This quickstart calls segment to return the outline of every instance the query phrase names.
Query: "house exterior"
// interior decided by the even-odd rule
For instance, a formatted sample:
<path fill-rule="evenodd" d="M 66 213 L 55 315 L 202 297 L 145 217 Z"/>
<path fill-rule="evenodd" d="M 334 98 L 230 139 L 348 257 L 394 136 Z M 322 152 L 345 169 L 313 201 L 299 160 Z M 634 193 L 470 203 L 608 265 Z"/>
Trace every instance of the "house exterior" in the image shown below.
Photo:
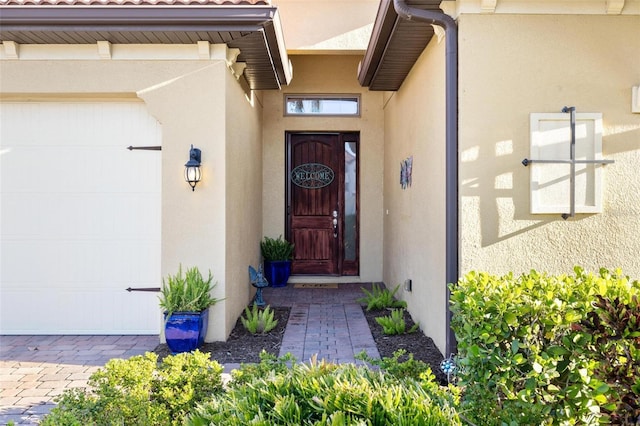
<path fill-rule="evenodd" d="M 621 267 L 630 276 L 640 277 L 640 179 L 636 165 L 640 155 L 640 0 L 562 2 L 558 1 L 486 0 L 430 1 L 319 0 L 118 2 L 3 0 L 0 4 L 0 332 L 4 334 L 104 333 L 109 334 L 159 333 L 161 321 L 155 293 L 141 290 L 155 287 L 181 264 L 211 271 L 218 283 L 214 296 L 225 299 L 211 309 L 208 340 L 224 340 L 253 294 L 246 267 L 259 264 L 261 237 L 283 235 L 297 243 L 291 282 L 384 282 L 389 288 L 401 284 L 400 294 L 417 322 L 445 354 L 456 346 L 449 332 L 446 285 L 473 268 L 498 273 L 539 270 L 563 274 L 579 264 L 589 269 Z M 202 179 L 192 191 L 182 176 L 191 144 L 202 151 Z"/>

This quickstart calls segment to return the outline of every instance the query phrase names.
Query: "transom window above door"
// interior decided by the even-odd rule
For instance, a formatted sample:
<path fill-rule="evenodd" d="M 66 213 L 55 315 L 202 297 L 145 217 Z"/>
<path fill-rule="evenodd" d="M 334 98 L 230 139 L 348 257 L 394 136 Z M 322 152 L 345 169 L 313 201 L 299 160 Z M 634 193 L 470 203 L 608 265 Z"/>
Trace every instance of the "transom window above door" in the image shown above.
<path fill-rule="evenodd" d="M 303 95 L 285 95 L 285 116 L 349 116 L 356 117 L 360 115 L 360 95 L 311 95 L 305 94 Z"/>

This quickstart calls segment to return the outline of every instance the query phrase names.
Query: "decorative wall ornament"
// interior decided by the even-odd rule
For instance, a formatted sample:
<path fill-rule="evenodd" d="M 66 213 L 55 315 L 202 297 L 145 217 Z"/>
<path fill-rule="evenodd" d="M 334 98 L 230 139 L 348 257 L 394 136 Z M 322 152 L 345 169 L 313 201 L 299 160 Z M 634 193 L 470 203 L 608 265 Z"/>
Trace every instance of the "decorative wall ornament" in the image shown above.
<path fill-rule="evenodd" d="M 298 166 L 293 169 L 290 174 L 291 182 L 297 186 L 307 189 L 318 189 L 330 185 L 334 179 L 334 171 L 329 167 L 323 164 L 317 163 L 306 163 Z"/>
<path fill-rule="evenodd" d="M 402 189 L 406 189 L 411 186 L 412 182 L 412 170 L 413 156 L 408 157 L 408 158 L 401 162 L 400 182 Z"/>

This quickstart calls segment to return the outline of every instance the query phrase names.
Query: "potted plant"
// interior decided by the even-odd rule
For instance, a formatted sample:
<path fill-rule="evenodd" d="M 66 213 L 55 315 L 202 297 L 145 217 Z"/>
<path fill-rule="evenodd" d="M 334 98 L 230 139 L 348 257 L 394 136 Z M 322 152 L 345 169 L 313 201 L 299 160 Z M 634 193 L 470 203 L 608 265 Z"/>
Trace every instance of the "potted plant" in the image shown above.
<path fill-rule="evenodd" d="M 260 244 L 261 248 L 261 252 L 264 259 L 264 274 L 269 283 L 274 287 L 281 287 L 286 286 L 288 280 L 291 272 L 291 261 L 293 257 L 294 244 L 287 241 L 280 236 L 276 239 L 265 236 L 263 240 Z"/>
<path fill-rule="evenodd" d="M 203 343 L 207 331 L 209 307 L 220 301 L 210 295 L 215 285 L 210 271 L 206 281 L 196 266 L 188 269 L 183 276 L 182 265 L 180 265 L 177 275 L 169 275 L 166 280 L 164 278 L 159 299 L 165 318 L 165 336 L 167 344 L 172 353 L 188 352 L 194 350 Z"/>

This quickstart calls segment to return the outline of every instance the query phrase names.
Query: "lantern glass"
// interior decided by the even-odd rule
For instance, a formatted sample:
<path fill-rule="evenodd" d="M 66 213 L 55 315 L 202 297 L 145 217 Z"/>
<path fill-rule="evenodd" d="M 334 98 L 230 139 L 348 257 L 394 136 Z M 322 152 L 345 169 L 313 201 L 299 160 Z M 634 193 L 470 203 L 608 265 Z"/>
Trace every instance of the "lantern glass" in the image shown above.
<path fill-rule="evenodd" d="M 185 167 L 185 180 L 189 183 L 192 188 L 193 189 L 194 189 L 196 184 L 201 180 L 201 174 L 200 167 L 198 166 L 189 166 Z"/>

